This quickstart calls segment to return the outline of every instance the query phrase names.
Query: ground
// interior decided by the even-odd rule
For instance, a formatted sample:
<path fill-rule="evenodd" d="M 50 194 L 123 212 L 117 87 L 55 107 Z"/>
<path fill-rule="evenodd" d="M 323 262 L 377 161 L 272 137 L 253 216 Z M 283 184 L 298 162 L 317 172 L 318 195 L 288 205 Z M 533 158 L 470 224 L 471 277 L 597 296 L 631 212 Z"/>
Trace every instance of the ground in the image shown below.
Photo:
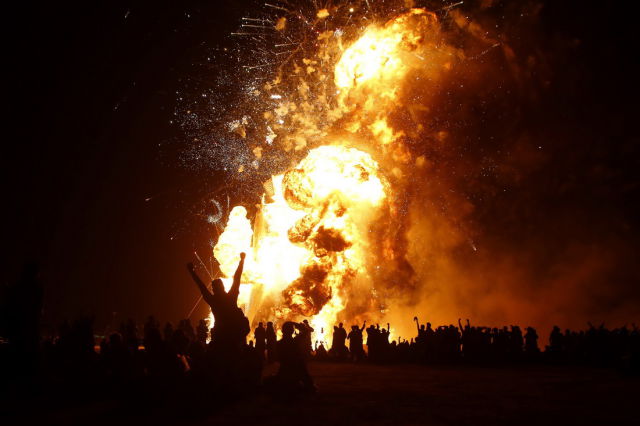
<path fill-rule="evenodd" d="M 274 424 L 426 424 L 430 425 L 477 424 L 596 424 L 600 425 L 629 424 L 638 421 L 637 391 L 640 380 L 623 378 L 613 370 L 585 368 L 544 366 L 492 368 L 454 366 L 392 366 L 325 364 L 311 364 L 311 370 L 319 389 L 317 395 L 283 404 L 261 396 L 251 405 L 238 405 L 207 420 L 203 424 L 223 422 Z"/>
<path fill-rule="evenodd" d="M 311 363 L 310 369 L 318 387 L 316 395 L 278 398 L 263 394 L 245 399 L 203 416 L 166 415 L 160 404 L 149 404 L 136 399 L 123 411 L 119 402 L 109 401 L 76 404 L 49 411 L 44 416 L 38 415 L 38 423 L 57 424 L 175 424 L 184 423 L 204 426 L 218 424 L 254 424 L 269 425 L 298 424 L 313 425 L 352 424 L 499 425 L 559 424 L 566 425 L 628 425 L 638 421 L 637 391 L 640 379 L 623 377 L 616 370 L 544 365 L 509 367 L 493 367 L 397 365 L 393 366 Z M 32 424 L 29 414 L 25 413 L 0 424 Z"/>

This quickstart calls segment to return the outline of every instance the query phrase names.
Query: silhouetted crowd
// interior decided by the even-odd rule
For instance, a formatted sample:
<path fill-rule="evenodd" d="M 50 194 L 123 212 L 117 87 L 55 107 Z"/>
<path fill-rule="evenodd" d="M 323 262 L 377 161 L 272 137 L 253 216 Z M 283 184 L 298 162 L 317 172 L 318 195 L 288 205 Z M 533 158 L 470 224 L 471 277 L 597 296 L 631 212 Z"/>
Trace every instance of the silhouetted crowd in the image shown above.
<path fill-rule="evenodd" d="M 316 343 L 315 358 L 319 360 L 389 362 L 449 363 L 454 362 L 501 364 L 523 362 L 539 362 L 616 367 L 629 371 L 638 368 L 640 349 L 640 329 L 635 326 L 609 329 L 602 324 L 598 327 L 589 324 L 589 330 L 576 332 L 567 329 L 563 332 L 557 327 L 553 328 L 549 338 L 549 344 L 541 351 L 538 343 L 539 337 L 535 328 L 527 327 L 524 332 L 516 325 L 495 328 L 471 325 L 468 319 L 464 325 L 459 320 L 458 325 L 449 325 L 433 328 L 431 323 L 420 324 L 415 317 L 417 336 L 407 339 L 400 338 L 390 341 L 390 323 L 383 329 L 379 324 L 359 327 L 354 324 L 348 334 L 342 323 L 334 327 L 331 347 L 327 352 L 321 342 Z M 363 335 L 366 331 L 366 351 Z"/>
<path fill-rule="evenodd" d="M 175 325 L 168 323 L 163 325 L 151 315 L 141 326 L 131 319 L 123 323 L 117 329 L 97 342 L 91 318 L 85 317 L 62 324 L 55 334 L 44 338 L 39 334 L 37 322 L 41 294 L 34 269 L 27 268 L 16 294 L 7 294 L 8 300 L 35 300 L 35 305 L 16 302 L 3 311 L 0 350 L 5 377 L 17 379 L 16 383 L 35 377 L 57 383 L 96 383 L 107 389 L 125 389 L 132 384 L 141 383 L 157 388 L 183 386 L 188 382 L 190 388 L 215 392 L 218 398 L 228 398 L 264 389 L 279 395 L 315 391 L 314 382 L 307 368 L 307 361 L 395 363 L 463 363 L 496 365 L 537 362 L 615 367 L 636 375 L 640 361 L 640 330 L 636 326 L 608 329 L 602 324 L 583 331 L 561 330 L 555 326 L 549 335 L 549 344 L 540 351 L 537 330 L 528 326 L 524 331 L 515 325 L 493 328 L 464 323 L 432 327 L 431 323 L 421 324 L 416 316 L 414 337 L 392 339 L 391 324 L 353 324 L 348 330 L 342 322 L 334 326 L 331 343 L 312 340 L 314 330 L 308 322 L 285 322 L 278 328 L 273 322 L 259 323 L 252 332 L 249 322 L 237 303 L 244 258 L 242 254 L 231 288 L 227 292 L 220 280 L 213 280 L 210 290 L 200 279 L 191 264 L 188 269 L 214 315 L 215 323 L 211 328 L 206 320 L 199 320 L 194 326 L 188 318 Z M 264 377 L 265 367 L 271 366 L 275 374 Z"/>

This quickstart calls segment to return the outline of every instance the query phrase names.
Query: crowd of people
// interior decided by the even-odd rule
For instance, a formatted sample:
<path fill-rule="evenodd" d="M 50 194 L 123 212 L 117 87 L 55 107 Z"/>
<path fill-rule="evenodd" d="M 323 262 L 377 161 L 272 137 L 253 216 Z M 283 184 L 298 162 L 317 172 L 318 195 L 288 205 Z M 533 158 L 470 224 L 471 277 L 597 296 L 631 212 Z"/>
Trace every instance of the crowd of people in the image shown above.
<path fill-rule="evenodd" d="M 18 332 L 8 327 L 0 348 L 0 355 L 11 360 L 2 364 L 11 365 L 15 374 L 23 377 L 26 371 L 34 371 L 53 380 L 82 380 L 88 377 L 99 382 L 119 386 L 138 381 L 150 380 L 154 383 L 175 383 L 186 378 L 203 384 L 215 383 L 227 396 L 262 389 L 271 390 L 278 394 L 286 393 L 315 392 L 315 384 L 307 368 L 308 361 L 395 363 L 461 363 L 500 364 L 530 362 L 567 363 L 617 367 L 629 372 L 638 372 L 640 349 L 640 330 L 635 326 L 609 329 L 603 324 L 579 332 L 554 327 L 549 336 L 549 344 L 541 348 L 537 331 L 529 326 L 524 331 L 517 325 L 493 328 L 474 325 L 469 322 L 434 327 L 429 323 L 423 324 L 415 317 L 415 335 L 409 339 L 393 338 L 391 324 L 354 324 L 347 328 L 342 322 L 334 326 L 330 343 L 313 339 L 314 330 L 306 320 L 279 324 L 259 322 L 253 331 L 237 302 L 245 255 L 241 255 L 231 288 L 226 291 L 221 280 L 213 280 L 210 288 L 201 280 L 190 263 L 188 270 L 214 315 L 216 321 L 211 329 L 206 320 L 199 320 L 194 326 L 189 319 L 182 320 L 175 326 L 170 323 L 163 325 L 151 315 L 140 328 L 133 319 L 127 321 L 100 341 L 96 341 L 91 318 L 82 318 L 63 324 L 55 335 L 44 339 L 37 337 L 37 325 L 9 311 L 6 324 L 19 324 Z M 274 374 L 264 378 L 264 368 L 274 364 Z"/>
<path fill-rule="evenodd" d="M 416 335 L 408 340 L 401 338 L 390 340 L 390 324 L 383 328 L 378 324 L 366 327 L 366 323 L 361 326 L 353 325 L 348 335 L 342 323 L 334 327 L 332 341 L 329 351 L 325 350 L 323 342 L 316 342 L 315 358 L 319 360 L 387 362 L 416 362 L 427 363 L 458 362 L 492 364 L 499 364 L 523 362 L 543 362 L 561 364 L 578 364 L 598 366 L 613 366 L 628 369 L 638 366 L 640 351 L 640 330 L 637 326 L 609 329 L 603 324 L 597 327 L 590 324 L 587 330 L 578 332 L 567 329 L 563 332 L 556 325 L 549 336 L 549 344 L 540 349 L 538 332 L 532 327 L 526 327 L 524 334 L 518 325 L 495 328 L 471 325 L 468 319 L 464 325 L 459 319 L 458 325 L 449 325 L 433 328 L 431 323 L 420 324 L 415 316 Z"/>

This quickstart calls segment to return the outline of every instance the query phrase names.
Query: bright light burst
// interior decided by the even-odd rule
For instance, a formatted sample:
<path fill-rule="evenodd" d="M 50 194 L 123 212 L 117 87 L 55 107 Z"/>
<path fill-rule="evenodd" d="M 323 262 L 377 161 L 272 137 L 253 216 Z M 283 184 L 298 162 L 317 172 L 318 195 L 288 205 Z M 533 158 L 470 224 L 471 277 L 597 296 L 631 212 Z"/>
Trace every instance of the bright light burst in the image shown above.
<path fill-rule="evenodd" d="M 292 9 L 278 4 L 266 5 L 278 15 L 243 19 L 242 29 L 235 36 L 272 45 L 271 56 L 257 56 L 255 62 L 244 66 L 247 73 L 242 99 L 226 122 L 224 138 L 232 138 L 219 147 L 221 138 L 213 142 L 214 158 L 221 158 L 225 168 L 237 183 L 259 180 L 266 188 L 252 221 L 246 207 L 234 206 L 213 251 L 224 277 L 233 276 L 239 251 L 247 252 L 240 300 L 250 321 L 310 319 L 319 341 L 329 338 L 334 322 L 383 318 L 388 312 L 388 297 L 392 292 L 392 277 L 402 270 L 406 253 L 400 224 L 404 200 L 402 188 L 411 183 L 408 168 L 425 163 L 424 158 L 415 156 L 408 147 L 409 136 L 422 133 L 421 115 L 428 111 L 428 95 L 419 101 L 406 102 L 406 88 L 419 79 L 435 84 L 463 54 L 443 41 L 435 13 L 404 6 L 406 1 L 393 8 L 376 10 L 368 3 L 348 2 L 327 8 Z M 394 113 L 406 111 L 415 122 L 394 120 Z M 255 52 L 265 51 L 256 44 Z M 403 280 L 411 280 L 410 271 Z"/>

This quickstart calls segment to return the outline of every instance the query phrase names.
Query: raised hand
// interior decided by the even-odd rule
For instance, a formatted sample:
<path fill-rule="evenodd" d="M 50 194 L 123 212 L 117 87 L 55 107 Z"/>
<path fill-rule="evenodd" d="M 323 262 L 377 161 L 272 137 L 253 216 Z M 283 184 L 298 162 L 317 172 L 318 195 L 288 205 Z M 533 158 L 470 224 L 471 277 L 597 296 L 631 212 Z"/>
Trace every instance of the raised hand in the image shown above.
<path fill-rule="evenodd" d="M 240 260 L 239 262 L 233 278 L 233 283 L 228 293 L 233 299 L 236 304 L 239 294 L 240 282 L 242 275 L 244 264 L 244 262 L 246 255 L 243 251 L 240 254 Z"/>

